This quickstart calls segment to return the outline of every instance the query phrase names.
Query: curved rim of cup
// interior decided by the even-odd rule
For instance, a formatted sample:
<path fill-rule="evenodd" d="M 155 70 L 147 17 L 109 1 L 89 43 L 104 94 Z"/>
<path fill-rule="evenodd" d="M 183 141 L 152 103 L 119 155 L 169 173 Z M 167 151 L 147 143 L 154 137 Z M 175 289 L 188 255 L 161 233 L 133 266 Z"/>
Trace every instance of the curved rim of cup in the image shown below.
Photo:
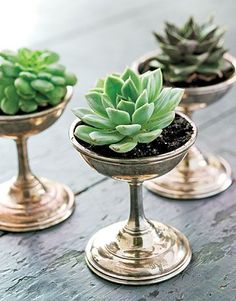
<path fill-rule="evenodd" d="M 193 129 L 193 133 L 190 139 L 183 145 L 175 150 L 156 156 L 152 156 L 134 159 L 117 158 L 107 157 L 100 155 L 99 154 L 88 149 L 80 144 L 76 139 L 74 135 L 74 132 L 76 128 L 81 121 L 77 118 L 71 125 L 69 132 L 70 139 L 72 143 L 76 150 L 77 150 L 82 154 L 86 156 L 97 160 L 102 161 L 118 164 L 140 164 L 157 162 L 167 160 L 165 159 L 170 159 L 177 156 L 186 151 L 193 145 L 196 139 L 197 133 L 197 128 L 194 122 L 188 117 L 184 114 L 180 112 L 177 112 L 177 114 L 188 121 L 191 125 Z"/>
<path fill-rule="evenodd" d="M 216 91 L 218 90 L 225 89 L 226 86 L 229 86 L 233 84 L 236 80 L 236 58 L 230 54 L 225 52 L 224 57 L 233 67 L 234 71 L 230 78 L 227 79 L 219 83 L 213 85 L 209 85 L 198 87 L 182 87 L 187 93 L 191 94 L 195 94 L 195 93 L 199 94 L 203 94 L 212 92 L 212 90 Z M 131 65 L 132 69 L 138 73 L 139 73 L 139 66 L 146 61 L 150 60 L 156 57 L 160 52 L 160 50 L 155 50 L 150 52 L 149 52 L 138 59 Z"/>
<path fill-rule="evenodd" d="M 32 113 L 19 115 L 0 115 L 0 122 L 3 121 L 12 121 L 25 120 L 33 118 L 42 117 L 49 114 L 54 112 L 66 106 L 72 96 L 73 91 L 73 87 L 71 86 L 67 86 L 67 91 L 62 101 L 57 105 L 48 109 L 43 110 L 39 112 Z"/>

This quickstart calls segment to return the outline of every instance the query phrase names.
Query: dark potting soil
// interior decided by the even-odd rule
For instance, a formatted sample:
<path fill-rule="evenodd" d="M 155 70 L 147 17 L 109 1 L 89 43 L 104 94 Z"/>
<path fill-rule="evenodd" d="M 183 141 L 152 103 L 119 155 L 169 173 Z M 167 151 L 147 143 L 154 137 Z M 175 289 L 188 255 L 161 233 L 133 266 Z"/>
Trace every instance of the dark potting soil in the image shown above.
<path fill-rule="evenodd" d="M 218 84 L 225 81 L 230 78 L 233 74 L 234 72 L 234 68 L 231 66 L 229 66 L 229 67 L 227 70 L 223 71 L 223 76 L 217 76 L 212 80 L 209 81 L 200 79 L 196 79 L 191 82 L 192 83 L 182 82 L 171 82 L 171 83 L 167 81 L 164 82 L 165 86 L 169 87 L 188 88 L 193 88 L 209 86 L 213 85 Z M 147 60 L 147 61 L 141 64 L 140 65 L 138 69 L 139 73 L 142 74 L 148 71 L 153 71 L 157 69 L 149 65 L 150 61 L 151 60 Z"/>
<path fill-rule="evenodd" d="M 147 144 L 139 143 L 134 149 L 129 152 L 125 153 L 117 153 L 113 151 L 107 146 L 99 146 L 91 145 L 77 138 L 76 138 L 78 142 L 88 149 L 98 154 L 106 157 L 119 158 L 133 159 L 145 157 L 154 156 L 166 153 L 177 149 L 185 144 L 191 137 L 193 133 L 193 129 L 190 123 L 185 119 L 178 115 L 176 115 L 174 121 L 167 127 L 163 130 L 161 135 L 157 139 L 152 142 Z"/>

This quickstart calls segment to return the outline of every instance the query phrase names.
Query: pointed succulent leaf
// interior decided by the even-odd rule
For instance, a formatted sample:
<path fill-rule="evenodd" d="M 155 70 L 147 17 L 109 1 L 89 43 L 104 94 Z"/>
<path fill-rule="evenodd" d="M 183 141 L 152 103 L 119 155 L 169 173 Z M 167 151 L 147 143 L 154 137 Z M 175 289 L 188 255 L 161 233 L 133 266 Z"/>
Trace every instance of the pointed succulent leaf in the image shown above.
<path fill-rule="evenodd" d="M 221 74 L 221 69 L 220 71 L 219 66 L 216 62 L 215 64 L 203 65 L 202 65 L 197 68 L 197 72 L 204 74 L 215 74 L 220 76 Z"/>
<path fill-rule="evenodd" d="M 171 124 L 175 117 L 175 112 L 173 111 L 165 113 L 162 115 L 160 115 L 155 118 L 157 119 L 151 119 L 146 125 L 147 128 L 151 130 L 158 129 L 162 129 L 166 127 Z"/>
<path fill-rule="evenodd" d="M 173 88 L 171 91 L 170 98 L 167 106 L 166 106 L 168 110 L 168 111 L 172 111 L 175 110 L 175 109 L 179 104 L 183 97 L 184 93 L 184 89 L 177 88 Z"/>
<path fill-rule="evenodd" d="M 145 88 L 143 91 L 139 96 L 135 104 L 135 109 L 137 109 L 144 105 L 145 104 L 149 103 L 148 102 L 147 90 Z"/>
<path fill-rule="evenodd" d="M 140 80 L 138 76 L 134 71 L 129 68 L 126 68 L 124 72 L 121 77 L 124 81 L 127 81 L 130 77 L 135 86 L 137 90 L 138 91 L 140 91 L 141 85 L 141 84 Z"/>
<path fill-rule="evenodd" d="M 137 141 L 133 141 L 135 140 L 128 138 L 123 139 L 122 141 L 115 144 L 111 144 L 109 147 L 109 148 L 118 153 L 125 153 L 130 151 L 136 147 L 137 143 Z"/>
<path fill-rule="evenodd" d="M 156 103 L 154 111 L 152 116 L 151 119 L 155 119 L 159 116 L 169 112 L 172 111 L 174 111 L 180 102 L 183 96 L 184 92 L 184 90 L 179 88 L 167 88 L 163 90 L 163 94 L 160 98 Z"/>
<path fill-rule="evenodd" d="M 110 100 L 109 97 L 108 98 L 106 94 L 102 94 L 102 103 L 105 109 L 108 108 L 115 108 L 113 104 Z"/>
<path fill-rule="evenodd" d="M 103 145 L 116 143 L 120 141 L 125 137 L 119 133 L 115 131 L 109 132 L 99 131 L 95 131 L 89 134 L 89 135 L 93 142 L 94 142 L 97 144 L 101 144 Z"/>
<path fill-rule="evenodd" d="M 135 109 L 135 104 L 133 102 L 129 101 L 122 100 L 118 103 L 117 108 L 118 109 L 124 111 L 125 111 L 130 114 L 131 117 L 133 113 L 134 113 Z"/>
<path fill-rule="evenodd" d="M 154 35 L 158 41 L 159 42 L 165 44 L 167 41 L 165 37 L 160 34 L 156 32 L 153 32 Z"/>
<path fill-rule="evenodd" d="M 122 88 L 121 92 L 122 96 L 126 99 L 130 99 L 135 102 L 138 96 L 138 91 L 134 83 L 131 78 L 130 76 L 129 79 L 125 81 L 125 82 Z"/>
<path fill-rule="evenodd" d="M 162 130 L 160 129 L 156 129 L 154 130 L 140 133 L 134 137 L 135 140 L 136 138 L 138 142 L 141 143 L 149 143 L 153 141 L 161 134 Z"/>
<path fill-rule="evenodd" d="M 131 124 L 129 125 L 120 125 L 116 126 L 116 130 L 121 134 L 125 136 L 132 136 L 138 133 L 141 128 L 141 125 L 139 124 Z"/>
<path fill-rule="evenodd" d="M 152 103 L 150 104 L 146 104 L 141 107 L 135 111 L 133 115 L 132 116 L 132 123 L 135 124 L 141 124 L 141 125 L 145 123 L 149 120 L 153 113 L 154 109 L 154 104 Z"/>
<path fill-rule="evenodd" d="M 83 141 L 84 141 L 90 144 L 95 144 L 96 146 L 96 143 L 91 139 L 89 135 L 93 132 L 94 132 L 95 128 L 90 126 L 84 125 L 80 125 L 76 127 L 74 134 L 75 136 Z"/>
<path fill-rule="evenodd" d="M 109 108 L 107 108 L 106 111 L 109 118 L 114 124 L 118 125 L 129 124 L 131 120 L 130 121 L 130 116 L 127 112 L 115 109 Z"/>
<path fill-rule="evenodd" d="M 160 69 L 155 70 L 155 71 L 147 73 L 142 76 L 142 87 L 147 90 L 147 93 L 149 102 L 154 102 L 158 96 L 162 88 L 162 80 L 163 82 L 162 76 L 161 69 Z"/>
<path fill-rule="evenodd" d="M 93 111 L 91 109 L 87 108 L 76 108 L 72 109 L 72 111 L 76 117 L 80 118 L 81 120 L 85 115 L 92 114 L 93 114 Z"/>
<path fill-rule="evenodd" d="M 124 83 L 123 80 L 117 77 L 113 76 L 108 76 L 105 81 L 104 88 L 105 93 L 109 98 L 113 105 L 114 106 L 116 106 L 116 98 L 119 93 L 119 95 L 121 94 L 121 90 Z"/>
<path fill-rule="evenodd" d="M 98 115 L 92 114 L 88 114 L 81 117 L 81 119 L 82 121 L 87 124 L 96 127 L 94 128 L 103 129 L 111 129 L 113 127 L 113 123 L 108 119 L 102 117 Z"/>
<path fill-rule="evenodd" d="M 95 92 L 90 92 L 85 95 L 85 96 L 91 109 L 98 114 L 104 117 L 107 117 L 107 113 L 105 108 L 104 107 L 102 102 L 102 98 L 103 98 L 101 93 Z"/>
<path fill-rule="evenodd" d="M 158 112 L 162 111 L 164 106 L 165 106 L 167 102 L 168 103 L 169 98 L 171 94 L 171 88 L 164 88 L 161 92 L 157 99 L 156 100 L 154 104 L 155 104 L 154 111 L 153 115 L 155 115 L 156 112 Z"/>

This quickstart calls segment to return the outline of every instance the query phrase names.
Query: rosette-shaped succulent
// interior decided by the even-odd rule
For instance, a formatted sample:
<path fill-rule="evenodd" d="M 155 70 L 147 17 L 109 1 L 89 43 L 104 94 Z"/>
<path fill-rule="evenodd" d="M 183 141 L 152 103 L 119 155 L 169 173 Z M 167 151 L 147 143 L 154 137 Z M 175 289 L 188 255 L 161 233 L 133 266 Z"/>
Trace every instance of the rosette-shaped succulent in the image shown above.
<path fill-rule="evenodd" d="M 46 50 L 42 52 L 38 50 L 34 51 L 24 48 L 20 48 L 17 53 L 9 51 L 4 51 L 0 52 L 0 56 L 2 59 L 0 65 L 0 114 L 2 112 L 9 115 L 14 115 L 18 113 L 28 113 L 36 111 L 38 107 L 55 106 L 63 99 L 66 93 L 66 86 L 71 85 L 75 85 L 76 81 L 76 75 L 67 72 L 64 66 L 58 63 L 59 57 L 57 53 Z"/>
<path fill-rule="evenodd" d="M 204 81 L 208 82 L 213 80 L 218 77 L 219 78 L 223 77 L 225 72 L 230 68 L 229 63 L 222 57 L 226 51 L 223 47 L 223 42 L 222 38 L 225 32 L 225 29 L 215 24 L 212 17 L 206 22 L 198 25 L 192 17 L 181 27 L 177 27 L 176 25 L 166 22 L 165 35 L 161 35 L 157 33 L 154 34 L 159 43 L 161 50 L 160 55 L 149 63 L 150 69 L 160 67 L 162 68 L 165 81 L 170 83 L 181 82 L 190 83 L 199 81 Z"/>
<path fill-rule="evenodd" d="M 166 88 L 162 89 L 162 74 L 160 69 L 140 75 L 136 75 L 133 71 L 127 68 L 122 75 L 113 74 L 103 79 L 98 80 L 96 87 L 88 92 L 86 96 L 90 108 L 78 108 L 73 110 L 75 115 L 81 119 L 82 124 L 78 125 L 75 131 L 75 136 L 83 141 L 93 145 L 108 145 L 113 151 L 123 153 L 130 151 L 139 143 L 149 143 L 156 139 L 161 133 L 163 128 L 167 127 L 173 120 L 175 116 L 175 109 L 182 97 L 183 93 L 183 89 L 173 88 Z"/>

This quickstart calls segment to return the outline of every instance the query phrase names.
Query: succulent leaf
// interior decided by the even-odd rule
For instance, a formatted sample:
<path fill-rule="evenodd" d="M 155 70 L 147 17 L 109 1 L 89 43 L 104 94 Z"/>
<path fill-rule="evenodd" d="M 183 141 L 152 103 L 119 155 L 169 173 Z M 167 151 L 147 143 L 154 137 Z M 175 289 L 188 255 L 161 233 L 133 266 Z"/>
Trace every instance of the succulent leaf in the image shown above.
<path fill-rule="evenodd" d="M 120 110 L 125 111 L 130 114 L 131 117 L 133 113 L 134 113 L 135 109 L 135 104 L 133 102 L 129 101 L 122 100 L 118 103 L 117 108 Z"/>
<path fill-rule="evenodd" d="M 95 128 L 90 126 L 84 125 L 79 125 L 75 130 L 75 136 L 84 141 L 90 144 L 92 144 L 97 145 L 95 141 L 92 141 L 92 140 L 89 135 L 93 132 L 94 132 Z"/>
<path fill-rule="evenodd" d="M 134 71 L 129 68 L 126 68 L 124 72 L 121 77 L 122 77 L 123 80 L 126 81 L 130 78 L 134 84 L 137 90 L 138 91 L 140 91 L 141 85 L 141 84 L 140 80 L 138 76 Z"/>
<path fill-rule="evenodd" d="M 141 93 L 136 101 L 135 105 L 135 109 L 137 109 L 143 106 L 143 105 L 148 103 L 148 100 L 147 91 L 145 88 L 145 91 L 144 89 L 142 93 Z"/>
<path fill-rule="evenodd" d="M 75 136 L 79 139 L 91 144 L 98 145 L 109 145 L 110 149 L 116 152 L 127 152 L 132 150 L 139 143 L 149 143 L 157 138 L 161 133 L 163 128 L 169 125 L 173 120 L 175 116 L 175 109 L 184 93 L 182 89 L 162 88 L 162 75 L 160 70 L 150 72 L 144 76 L 135 74 L 127 68 L 121 75 L 111 75 L 101 82 L 97 84 L 100 90 L 98 92 L 93 89 L 88 92 L 86 96 L 90 109 L 84 108 L 77 108 L 73 110 L 74 114 L 81 119 L 82 123 L 75 129 Z M 140 85 L 138 90 L 138 84 Z"/>
<path fill-rule="evenodd" d="M 11 100 L 7 98 L 3 98 L 1 101 L 1 110 L 5 113 L 9 115 L 13 115 L 16 114 L 16 113 L 19 109 L 19 104 L 18 100 L 14 99 Z"/>
<path fill-rule="evenodd" d="M 147 122 L 151 117 L 153 113 L 154 109 L 154 104 L 152 103 L 150 104 L 146 104 L 136 110 L 132 116 L 132 122 L 134 123 L 141 124 L 141 125 Z"/>
<path fill-rule="evenodd" d="M 89 135 L 92 140 L 93 141 L 98 144 L 100 145 L 104 145 L 116 143 L 121 141 L 124 137 L 124 136 L 119 133 L 114 131 L 110 132 L 100 131 L 95 131 L 90 134 Z"/>
<path fill-rule="evenodd" d="M 113 123 L 117 125 L 124 124 L 129 124 L 130 122 L 130 114 L 125 111 L 109 108 L 106 109 L 109 118 Z"/>
<path fill-rule="evenodd" d="M 160 69 L 158 69 L 152 72 L 148 72 L 143 75 L 142 76 L 142 87 L 147 90 L 147 93 L 149 102 L 151 102 L 155 101 L 159 94 L 162 88 L 162 74 Z"/>
<path fill-rule="evenodd" d="M 94 114 L 87 114 L 81 118 L 82 121 L 87 124 L 95 127 L 99 129 L 109 129 L 113 127 L 113 123 L 111 121 L 107 119 Z"/>
<path fill-rule="evenodd" d="M 172 111 L 171 111 L 158 116 L 154 119 L 151 119 L 146 125 L 146 127 L 152 130 L 157 129 L 162 129 L 166 127 L 171 124 L 175 117 L 175 113 Z"/>
<path fill-rule="evenodd" d="M 130 124 L 128 125 L 122 125 L 116 126 L 116 130 L 121 134 L 125 136 L 132 136 L 136 134 L 141 129 L 141 125 L 139 124 Z"/>
<path fill-rule="evenodd" d="M 154 129 L 156 130 L 152 130 L 148 132 L 139 133 L 139 134 L 135 136 L 135 140 L 136 138 L 139 143 L 149 143 L 156 139 L 161 133 L 163 131 L 160 129 Z"/>
<path fill-rule="evenodd" d="M 116 96 L 121 94 L 121 89 L 124 83 L 123 80 L 117 77 L 113 76 L 108 76 L 105 82 L 104 91 L 105 93 L 109 98 L 113 105 L 114 106 L 116 106 Z"/>
<path fill-rule="evenodd" d="M 106 109 L 104 107 L 102 101 L 102 94 L 101 94 L 97 92 L 90 92 L 85 95 L 85 96 L 91 109 L 98 114 L 104 117 L 107 117 Z"/>
<path fill-rule="evenodd" d="M 34 51 L 26 48 L 20 48 L 17 52 L 5 51 L 0 52 L 0 56 L 2 60 L 0 64 L 0 98 L 1 110 L 4 114 L 13 115 L 20 113 L 30 113 L 36 111 L 39 106 L 44 107 L 56 105 L 62 101 L 66 93 L 66 85 L 73 85 L 76 83 L 76 79 L 75 75 L 68 73 L 63 65 L 58 64 L 59 57 L 57 53 L 46 50 L 42 51 L 38 50 Z M 12 100 L 12 105 L 10 104 L 8 100 Z"/>
<path fill-rule="evenodd" d="M 137 145 L 137 141 L 135 141 L 129 138 L 125 139 L 122 140 L 122 141 L 115 144 L 112 144 L 108 147 L 111 149 L 115 152 L 120 153 L 125 153 L 130 151 Z"/>
<path fill-rule="evenodd" d="M 20 99 L 19 104 L 21 110 L 26 113 L 30 113 L 36 111 L 38 107 L 38 106 L 37 102 L 33 99 Z"/>
<path fill-rule="evenodd" d="M 93 111 L 91 109 L 85 108 L 76 108 L 72 109 L 72 111 L 76 117 L 80 118 L 81 120 L 85 115 L 92 114 L 93 114 Z"/>
<path fill-rule="evenodd" d="M 121 91 L 123 96 L 124 96 L 125 99 L 131 99 L 135 101 L 137 99 L 138 95 L 138 91 L 134 83 L 130 77 L 129 77 L 124 84 Z"/>

